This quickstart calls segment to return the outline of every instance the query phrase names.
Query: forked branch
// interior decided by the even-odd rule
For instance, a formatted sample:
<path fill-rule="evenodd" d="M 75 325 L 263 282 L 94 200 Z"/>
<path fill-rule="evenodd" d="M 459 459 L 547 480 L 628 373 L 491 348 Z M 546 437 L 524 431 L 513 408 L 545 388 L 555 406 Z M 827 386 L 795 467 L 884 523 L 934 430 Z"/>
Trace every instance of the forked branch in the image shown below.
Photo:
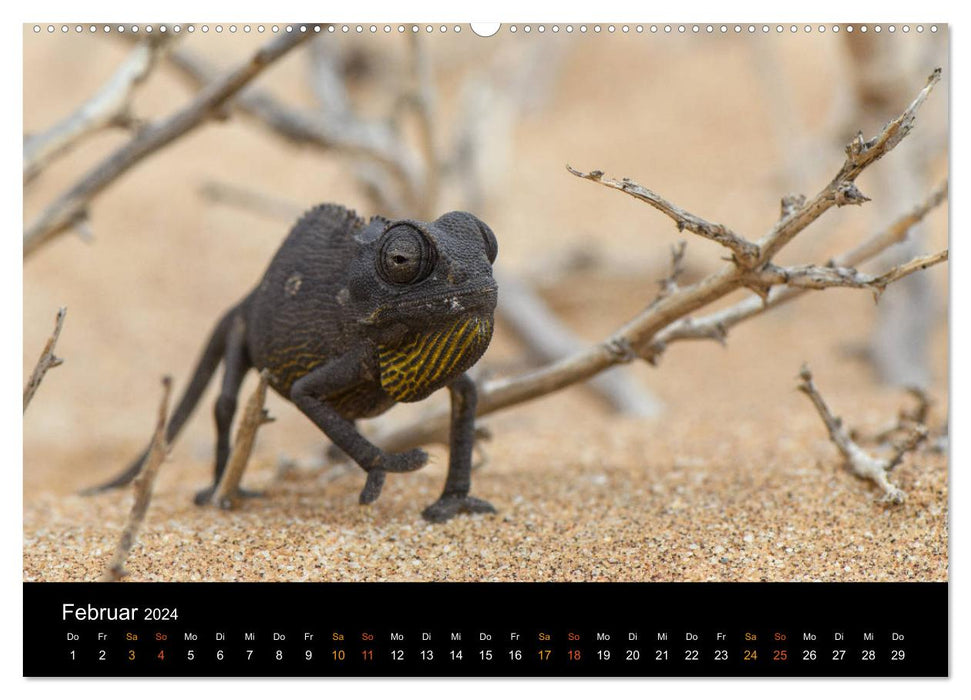
<path fill-rule="evenodd" d="M 921 424 L 915 425 L 907 439 L 895 448 L 893 456 L 889 459 L 883 459 L 872 456 L 853 441 L 843 426 L 841 419 L 833 415 L 813 382 L 813 378 L 808 366 L 804 365 L 800 373 L 801 382 L 797 388 L 811 399 L 826 427 L 831 441 L 836 445 L 855 475 L 873 482 L 883 491 L 883 501 L 894 504 L 904 503 L 905 493 L 889 481 L 888 472 L 899 464 L 907 453 L 912 452 L 927 436 L 927 428 Z"/>
<path fill-rule="evenodd" d="M 874 139 L 849 146 L 847 158 L 836 177 L 822 193 L 808 203 L 796 198 L 787 199 L 783 218 L 759 241 L 756 265 L 750 269 L 743 261 L 752 259 L 748 240 L 724 227 L 701 220 L 628 180 L 605 183 L 601 172 L 586 174 L 570 169 L 577 176 L 593 180 L 637 197 L 657 208 L 691 232 L 719 242 L 733 250 L 734 262 L 690 286 L 680 287 L 662 296 L 603 342 L 540 369 L 519 376 L 488 381 L 479 387 L 478 416 L 552 393 L 568 385 L 587 380 L 607 368 L 639 357 L 653 363 L 670 341 L 695 338 L 724 339 L 727 328 L 805 291 L 801 287 L 772 285 L 781 283 L 782 278 L 759 279 L 771 263 L 772 256 L 835 204 L 860 198 L 849 185 L 856 176 L 899 142 L 912 127 L 915 114 L 941 75 L 935 70 L 915 101 Z M 444 407 L 417 422 L 375 437 L 384 449 L 399 450 L 444 438 L 449 413 Z M 904 236 L 914 222 L 943 200 L 946 186 L 897 224 L 835 262 L 834 267 L 850 267 Z M 734 291 L 746 287 L 756 287 L 759 293 L 737 305 L 696 320 L 689 315 Z M 946 252 L 913 261 L 875 278 L 867 278 L 868 287 L 888 284 L 906 274 L 946 259 Z"/>
<path fill-rule="evenodd" d="M 937 68 L 932 73 L 915 99 L 898 117 L 890 121 L 877 136 L 865 142 L 861 133 L 845 148 L 846 158 L 840 170 L 827 186 L 811 199 L 780 220 L 772 230 L 757 242 L 761 252 L 760 262 L 768 261 L 806 227 L 833 206 L 843 206 L 849 204 L 861 204 L 868 200 L 855 186 L 854 181 L 866 168 L 892 150 L 913 128 L 917 113 L 930 93 L 941 77 L 941 69 Z"/>

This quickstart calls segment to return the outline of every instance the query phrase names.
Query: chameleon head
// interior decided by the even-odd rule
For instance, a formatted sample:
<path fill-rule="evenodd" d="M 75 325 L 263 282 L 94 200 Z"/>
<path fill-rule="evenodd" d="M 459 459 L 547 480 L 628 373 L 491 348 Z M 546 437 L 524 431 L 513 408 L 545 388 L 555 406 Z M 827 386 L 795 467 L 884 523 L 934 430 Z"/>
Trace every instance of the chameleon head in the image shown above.
<path fill-rule="evenodd" d="M 389 221 L 367 249 L 374 271 L 362 276 L 370 282 L 354 296 L 364 296 L 371 307 L 362 317 L 362 323 L 378 326 L 401 325 L 413 331 L 428 331 L 471 316 L 492 318 L 497 300 L 497 286 L 492 274 L 492 266 L 498 251 L 496 237 L 485 223 L 467 212 L 450 212 L 429 223 L 412 220 Z"/>
<path fill-rule="evenodd" d="M 389 221 L 371 247 L 378 285 L 372 297 L 375 306 L 362 322 L 373 327 L 377 343 L 382 385 L 397 401 L 418 401 L 476 363 L 488 346 L 493 330 L 493 316 L 497 300 L 497 286 L 491 271 L 498 251 L 495 235 L 484 222 L 467 212 L 450 212 L 429 223 L 411 220 Z"/>

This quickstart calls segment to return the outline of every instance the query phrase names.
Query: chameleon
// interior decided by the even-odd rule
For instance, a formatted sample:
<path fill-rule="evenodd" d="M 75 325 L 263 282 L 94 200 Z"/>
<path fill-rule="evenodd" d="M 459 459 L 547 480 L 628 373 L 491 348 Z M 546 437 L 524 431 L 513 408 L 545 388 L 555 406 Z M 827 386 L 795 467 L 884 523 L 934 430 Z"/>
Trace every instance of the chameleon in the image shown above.
<path fill-rule="evenodd" d="M 368 505 L 379 497 L 387 473 L 411 472 L 424 466 L 429 456 L 419 448 L 388 454 L 359 433 L 355 421 L 380 415 L 399 402 L 416 402 L 447 386 L 451 402 L 448 470 L 443 493 L 421 513 L 428 522 L 443 522 L 459 514 L 496 512 L 490 503 L 469 495 L 477 390 L 467 372 L 486 351 L 492 337 L 498 289 L 491 270 L 498 252 L 497 239 L 490 227 L 469 212 L 452 211 L 431 222 L 373 216 L 366 222 L 351 210 L 337 204 L 322 204 L 307 211 L 293 226 L 255 288 L 218 320 L 165 432 L 171 445 L 188 419 L 221 362 L 224 366 L 220 391 L 214 407 L 216 434 L 214 483 L 196 494 L 195 503 L 208 503 L 226 467 L 230 450 L 230 429 L 236 410 L 239 390 L 248 370 L 269 370 L 269 387 L 292 403 L 367 474 L 359 502 Z M 149 452 L 147 448 L 118 476 L 88 492 L 104 491 L 127 484 L 137 476 Z M 260 495 L 241 490 L 240 496 Z"/>

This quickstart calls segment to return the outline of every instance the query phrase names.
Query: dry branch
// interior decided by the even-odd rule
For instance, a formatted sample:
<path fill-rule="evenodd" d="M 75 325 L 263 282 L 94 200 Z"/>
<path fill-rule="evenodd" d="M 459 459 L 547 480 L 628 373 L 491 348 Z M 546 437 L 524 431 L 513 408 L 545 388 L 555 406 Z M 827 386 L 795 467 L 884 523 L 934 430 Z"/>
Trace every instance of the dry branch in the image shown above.
<path fill-rule="evenodd" d="M 657 208 L 693 233 L 712 239 L 714 235 L 735 253 L 732 263 L 695 284 L 677 290 L 657 301 L 602 342 L 572 356 L 520 376 L 489 381 L 480 386 L 477 415 L 483 415 L 551 393 L 571 384 L 585 380 L 610 367 L 639 357 L 652 362 L 670 340 L 689 338 L 724 338 L 725 329 L 802 290 L 758 288 L 760 295 L 726 311 L 710 315 L 700 325 L 688 317 L 691 313 L 740 288 L 757 287 L 760 268 L 771 262 L 771 257 L 838 201 L 864 200 L 851 183 L 862 171 L 897 144 L 911 130 L 916 112 L 940 77 L 938 69 L 929 79 L 917 98 L 901 116 L 891 121 L 877 137 L 866 142 L 858 138 L 846 148 L 848 156 L 836 177 L 817 197 L 793 210 L 778 223 L 758 242 L 757 268 L 748 268 L 743 258 L 750 258 L 745 240 L 719 224 L 710 224 L 667 202 L 653 193 L 638 198 Z M 425 443 L 442 440 L 448 425 L 448 410 L 440 409 L 417 422 L 378 436 L 374 441 L 389 450 L 399 450 Z M 595 170 L 589 176 L 569 168 L 572 173 L 604 184 L 629 194 L 651 192 L 628 180 L 604 182 L 603 174 Z"/>
<path fill-rule="evenodd" d="M 125 564 L 135 542 L 138 531 L 144 519 L 151 500 L 154 483 L 158 469 L 171 448 L 165 438 L 165 429 L 168 417 L 168 408 L 171 389 L 171 377 L 165 376 L 162 381 L 163 387 L 163 395 L 159 406 L 156 426 L 147 457 L 138 475 L 133 483 L 135 497 L 133 505 L 114 554 L 103 574 L 102 581 L 119 581 L 126 575 Z"/>
<path fill-rule="evenodd" d="M 844 255 L 844 261 L 831 263 L 851 266 L 872 258 L 890 246 L 904 241 L 913 227 L 921 221 L 932 210 L 941 204 L 948 196 L 948 181 L 945 180 L 922 202 L 905 215 L 898 218 L 879 234 L 871 237 Z"/>
<path fill-rule="evenodd" d="M 421 166 L 413 154 L 408 151 L 401 136 L 384 123 L 367 122 L 348 110 L 335 110 L 324 115 L 316 114 L 284 105 L 267 93 L 249 88 L 232 103 L 237 109 L 260 122 L 278 136 L 292 144 L 312 146 L 325 151 L 337 151 L 360 157 L 380 165 L 392 178 L 402 190 L 407 201 L 416 201 L 421 180 Z M 217 71 L 200 57 L 184 49 L 169 52 L 169 59 L 193 84 L 206 84 Z M 346 103 L 346 97 L 338 93 L 332 104 Z"/>
<path fill-rule="evenodd" d="M 166 44 L 167 34 L 159 34 L 139 43 L 101 89 L 73 113 L 47 131 L 25 138 L 23 153 L 23 177 L 25 183 L 31 180 L 51 162 L 68 151 L 85 137 L 103 129 L 113 126 L 129 126 L 132 122 L 131 103 L 135 88 L 147 78 L 156 64 L 158 55 Z"/>
<path fill-rule="evenodd" d="M 138 135 L 87 173 L 73 186 L 48 207 L 24 232 L 24 257 L 32 254 L 42 245 L 62 232 L 87 218 L 87 211 L 92 199 L 141 160 L 215 116 L 228 101 L 267 67 L 310 36 L 313 32 L 302 32 L 295 30 L 270 41 L 254 54 L 248 61 L 208 84 L 186 107 L 160 122 L 146 126 Z"/>
<path fill-rule="evenodd" d="M 264 407 L 266 392 L 270 376 L 269 370 L 264 369 L 260 372 L 258 386 L 251 395 L 244 410 L 237 432 L 235 441 L 225 469 L 217 487 L 214 491 L 211 500 L 212 504 L 224 509 L 233 509 L 239 490 L 239 485 L 252 451 L 258 429 L 261 425 L 273 421 Z"/>
<path fill-rule="evenodd" d="M 908 439 L 896 448 L 893 456 L 889 459 L 882 459 L 874 457 L 861 448 L 849 435 L 843 427 L 841 419 L 833 415 L 815 385 L 809 367 L 804 365 L 800 373 L 801 382 L 797 388 L 807 395 L 814 404 L 828 431 L 831 440 L 843 455 L 855 475 L 873 482 L 883 491 L 883 501 L 895 504 L 904 503 L 905 493 L 890 482 L 887 475 L 903 458 L 907 453 L 913 451 L 927 436 L 927 429 L 922 425 L 915 426 Z"/>
<path fill-rule="evenodd" d="M 23 411 L 25 412 L 34 395 L 48 370 L 63 364 L 63 359 L 55 356 L 54 352 L 63 324 L 66 313 L 66 307 L 61 307 L 57 312 L 54 331 L 48 339 L 25 387 L 23 393 Z"/>
<path fill-rule="evenodd" d="M 897 266 L 880 275 L 871 275 L 858 272 L 855 268 L 833 266 L 807 265 L 784 267 L 767 264 L 759 275 L 759 280 L 765 285 L 783 285 L 795 288 L 814 289 L 818 290 L 834 287 L 863 288 L 874 290 L 877 294 L 882 293 L 888 285 L 911 274 L 948 259 L 948 249 L 933 254 L 919 257 Z"/>
<path fill-rule="evenodd" d="M 919 109 L 941 77 L 941 69 L 937 67 L 928 78 L 925 85 L 910 105 L 896 118 L 890 121 L 876 137 L 865 142 L 861 132 L 846 147 L 846 158 L 839 172 L 823 190 L 790 215 L 780 220 L 775 227 L 758 242 L 761 251 L 759 261 L 764 262 L 771 260 L 778 251 L 787 244 L 809 224 L 834 205 L 861 204 L 868 200 L 855 186 L 854 181 L 867 167 L 893 149 L 912 129 Z"/>
<path fill-rule="evenodd" d="M 697 318 L 684 318 L 657 334 L 644 356 L 650 362 L 655 363 L 666 347 L 677 340 L 712 339 L 723 342 L 730 328 L 747 319 L 788 302 L 807 292 L 807 288 L 782 286 L 773 288 L 765 298 L 754 295 L 722 310 Z M 948 184 L 945 180 L 923 202 L 879 232 L 849 251 L 829 261 L 827 265 L 831 267 L 855 267 L 905 239 L 909 230 L 944 201 L 947 195 Z"/>
<path fill-rule="evenodd" d="M 525 342 L 529 349 L 540 361 L 548 362 L 573 354 L 583 349 L 583 342 L 567 329 L 529 285 L 517 278 L 506 274 L 499 268 L 494 272 L 501 295 L 501 304 L 498 310 L 501 320 L 511 328 L 517 337 Z M 588 385 L 606 400 L 614 410 L 628 415 L 640 417 L 657 417 L 662 411 L 662 403 L 651 394 L 646 392 L 629 378 L 617 373 L 603 373 L 592 378 Z"/>

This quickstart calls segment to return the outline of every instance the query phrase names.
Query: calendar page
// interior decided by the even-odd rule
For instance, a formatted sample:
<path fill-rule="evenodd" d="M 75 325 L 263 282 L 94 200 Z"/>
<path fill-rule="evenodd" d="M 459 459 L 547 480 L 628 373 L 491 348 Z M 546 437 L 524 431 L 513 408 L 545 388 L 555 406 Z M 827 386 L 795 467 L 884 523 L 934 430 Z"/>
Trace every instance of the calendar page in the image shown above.
<path fill-rule="evenodd" d="M 28 23 L 23 26 L 23 563 L 25 676 L 632 676 L 948 676 L 949 507 L 949 28 L 944 23 L 183 23 Z"/>

